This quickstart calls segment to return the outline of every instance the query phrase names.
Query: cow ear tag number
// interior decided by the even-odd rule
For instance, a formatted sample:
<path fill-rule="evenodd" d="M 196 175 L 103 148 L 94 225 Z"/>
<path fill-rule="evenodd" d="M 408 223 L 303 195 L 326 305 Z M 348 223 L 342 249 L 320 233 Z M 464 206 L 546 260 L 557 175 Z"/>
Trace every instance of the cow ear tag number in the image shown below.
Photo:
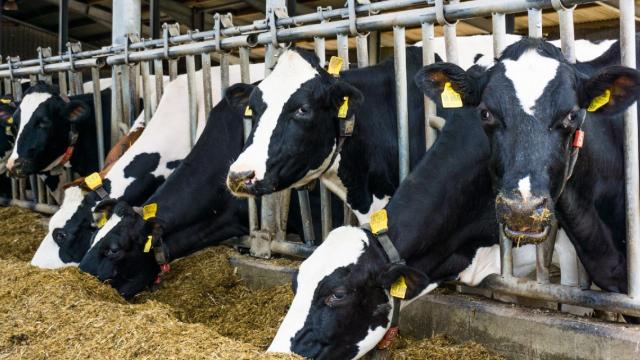
<path fill-rule="evenodd" d="M 148 235 L 147 238 L 147 240 L 144 246 L 143 251 L 145 253 L 149 253 L 150 250 L 152 246 L 152 235 Z"/>
<path fill-rule="evenodd" d="M 382 209 L 373 213 L 370 220 L 370 225 L 372 233 L 376 235 L 381 232 L 386 231 L 388 227 L 387 228 L 388 219 L 386 209 Z"/>
<path fill-rule="evenodd" d="M 328 68 L 328 73 L 334 76 L 339 76 L 340 71 L 342 68 L 343 63 L 343 59 L 341 57 L 333 56 L 332 56 L 329 63 Z"/>
<path fill-rule="evenodd" d="M 405 299 L 406 295 L 407 287 L 406 283 L 405 278 L 404 276 L 400 276 L 392 285 L 390 290 L 390 294 L 394 297 L 402 299 Z"/>
<path fill-rule="evenodd" d="M 452 87 L 450 82 L 446 82 L 442 91 L 441 96 L 442 106 L 445 108 L 459 108 L 463 106 L 460 94 L 455 91 Z"/>
<path fill-rule="evenodd" d="M 143 208 L 143 218 L 145 221 L 152 218 L 156 217 L 157 209 L 157 203 L 152 203 L 145 205 Z"/>
<path fill-rule="evenodd" d="M 611 91 L 608 89 L 606 89 L 603 94 L 600 95 L 594 98 L 587 109 L 588 112 L 594 112 L 596 111 L 603 106 L 609 103 L 611 94 Z"/>

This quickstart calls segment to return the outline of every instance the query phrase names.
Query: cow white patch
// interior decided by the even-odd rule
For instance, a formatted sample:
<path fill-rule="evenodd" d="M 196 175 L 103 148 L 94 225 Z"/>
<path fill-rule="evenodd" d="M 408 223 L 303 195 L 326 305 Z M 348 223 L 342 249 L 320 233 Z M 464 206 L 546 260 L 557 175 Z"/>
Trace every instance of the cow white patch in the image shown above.
<path fill-rule="evenodd" d="M 262 100 L 267 106 L 259 121 L 258 125 L 254 132 L 251 145 L 244 150 L 230 168 L 230 172 L 239 173 L 249 171 L 254 171 L 256 180 L 264 180 L 269 147 L 272 134 L 276 126 L 284 105 L 289 99 L 304 83 L 318 75 L 318 71 L 295 51 L 290 50 L 283 53 L 279 58 L 277 64 L 272 73 L 263 80 L 258 86 L 262 93 Z"/>
<path fill-rule="evenodd" d="M 77 263 L 64 263 L 59 255 L 59 246 L 55 242 L 52 235 L 54 229 L 63 227 L 68 220 L 75 214 L 81 204 L 84 197 L 82 190 L 78 187 L 70 187 L 64 191 L 64 200 L 58 211 L 49 219 L 48 233 L 38 248 L 31 261 L 32 265 L 42 268 L 53 269 L 68 266 L 77 266 Z"/>
<path fill-rule="evenodd" d="M 505 76 L 511 80 L 515 89 L 517 97 L 524 111 L 528 114 L 534 116 L 534 108 L 536 101 L 542 94 L 547 84 L 555 78 L 560 62 L 554 59 L 540 55 L 534 48 L 525 52 L 516 60 L 507 59 L 502 61 L 505 68 Z"/>
<path fill-rule="evenodd" d="M 114 228 L 122 221 L 122 218 L 116 214 L 113 214 L 101 228 L 97 232 L 95 236 L 90 245 L 90 249 L 96 244 L 103 238 Z"/>
<path fill-rule="evenodd" d="M 7 163 L 8 159 L 12 152 L 12 150 L 7 150 L 4 155 L 0 158 L 0 175 L 4 174 L 7 168 Z"/>
<path fill-rule="evenodd" d="M 17 149 L 17 144 L 27 123 L 29 123 L 38 106 L 53 96 L 51 93 L 44 93 L 36 92 L 34 93 L 30 93 L 25 96 L 19 106 L 20 112 L 20 122 L 18 131 L 16 137 L 15 145 L 14 146 L 7 165 L 8 169 L 12 170 L 14 161 L 18 158 Z"/>
<path fill-rule="evenodd" d="M 291 353 L 291 340 L 300 329 L 302 329 L 309 313 L 314 293 L 320 281 L 340 267 L 344 267 L 356 263 L 369 242 L 366 233 L 360 228 L 345 226 L 333 230 L 322 244 L 315 250 L 311 256 L 300 265 L 297 281 L 298 285 L 297 292 L 286 316 L 279 328 L 275 337 L 267 351 Z"/>
<path fill-rule="evenodd" d="M 527 176 L 527 177 L 520 179 L 518 183 L 518 190 L 522 198 L 522 200 L 527 201 L 531 196 L 531 189 L 530 176 Z"/>

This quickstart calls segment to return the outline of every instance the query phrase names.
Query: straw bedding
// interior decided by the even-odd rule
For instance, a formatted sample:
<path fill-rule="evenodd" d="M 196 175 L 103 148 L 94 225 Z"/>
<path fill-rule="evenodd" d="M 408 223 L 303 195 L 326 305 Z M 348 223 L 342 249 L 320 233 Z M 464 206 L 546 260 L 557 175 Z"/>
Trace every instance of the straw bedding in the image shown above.
<path fill-rule="evenodd" d="M 34 268 L 27 263 L 47 231 L 38 214 L 15 208 L 0 208 L 0 335 L 0 358 L 50 359 L 157 359 L 293 359 L 298 357 L 289 355 L 269 355 L 264 352 L 286 312 L 293 296 L 288 286 L 283 286 L 260 290 L 250 290 L 237 278 L 227 260 L 233 250 L 221 247 L 208 249 L 173 263 L 171 271 L 155 291 L 142 293 L 128 304 L 111 288 L 72 267 L 53 271 Z M 442 337 L 423 340 L 399 339 L 392 354 L 393 359 L 500 359 L 496 355 L 476 344 L 458 345 Z"/>

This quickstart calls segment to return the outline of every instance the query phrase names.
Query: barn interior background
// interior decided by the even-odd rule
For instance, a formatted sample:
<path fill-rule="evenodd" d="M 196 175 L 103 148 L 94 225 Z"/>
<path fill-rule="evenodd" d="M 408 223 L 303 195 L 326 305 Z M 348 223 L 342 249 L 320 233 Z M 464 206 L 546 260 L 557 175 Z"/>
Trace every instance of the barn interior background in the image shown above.
<path fill-rule="evenodd" d="M 116 35 L 111 26 L 118 20 L 113 18 L 112 1 L 96 0 L 0 0 L 0 51 L 3 63 L 38 58 L 37 47 L 52 48 L 52 55 L 67 54 L 70 50 L 70 43 L 81 43 L 81 48 L 72 48 L 72 52 L 94 50 L 98 51 L 122 40 L 122 34 Z M 214 14 L 233 14 L 233 26 L 245 26 L 265 21 L 267 0 L 152 0 L 142 1 L 140 37 L 144 39 L 163 39 L 163 24 L 179 23 L 179 28 L 170 29 L 171 35 L 182 34 L 193 34 L 194 30 L 209 31 L 215 27 Z M 613 39 L 620 37 L 620 1 L 610 0 L 582 4 L 573 11 L 573 18 L 575 38 L 592 40 Z M 367 63 L 373 64 L 394 53 L 394 45 L 397 41 L 392 30 L 378 31 L 372 30 L 366 40 L 369 49 Z M 55 211 L 55 201 L 46 197 L 41 190 L 43 186 L 32 179 L 30 184 L 14 184 L 14 200 L 36 202 L 36 209 L 46 213 Z M 326 38 L 324 44 L 327 58 L 332 55 L 348 56 L 351 63 L 360 63 L 357 50 L 358 44 L 355 36 L 338 40 L 333 36 Z M 345 0 L 330 1 L 287 1 L 288 15 L 292 16 L 326 11 L 329 6 L 336 10 L 345 7 Z M 491 34 L 494 28 L 491 16 L 460 20 L 456 27 L 457 36 Z M 578 296 L 578 292 L 562 293 L 557 289 L 546 297 L 540 295 L 545 291 L 536 293 L 541 299 L 519 301 L 543 307 L 557 297 L 575 297 L 574 303 L 581 304 L 591 301 L 598 302 L 602 299 L 592 294 Z M 530 18 L 526 11 L 504 16 L 506 33 L 524 35 L 530 34 Z M 552 8 L 542 10 L 542 35 L 550 39 L 560 39 L 559 12 Z M 618 296 L 599 306 L 638 313 L 638 304 L 625 297 Z M 235 51 L 223 55 L 212 51 L 210 59 L 212 65 L 218 65 L 226 61 L 231 64 L 241 64 L 241 54 Z M 202 67 L 202 59 L 198 55 L 191 67 L 185 57 L 179 57 L 175 71 L 182 74 Z M 423 40 L 424 27 L 407 27 L 404 37 L 407 45 Z M 264 45 L 244 49 L 251 62 L 263 62 L 267 55 Z M 281 248 L 268 250 L 265 257 L 271 256 L 271 251 L 297 255 L 308 255 L 309 247 L 288 248 L 283 244 Z M 318 51 L 318 43 L 311 39 L 296 40 L 296 46 Z M 111 75 L 110 67 L 106 66 L 96 69 L 102 77 Z M 640 21 L 640 1 L 635 1 L 636 8 L 635 25 Z M 443 27 L 435 23 L 435 36 L 443 36 Z M 408 5 L 402 9 L 421 9 L 425 4 Z M 514 284 L 496 283 L 509 293 L 509 286 Z M 85 70 L 85 80 L 90 80 L 92 74 Z M 442 308 L 435 306 L 441 312 L 448 308 L 442 304 Z M 261 255 L 258 246 L 254 255 Z M 532 294 L 525 291 L 520 294 L 526 296 Z M 588 337 L 580 341 L 595 341 Z M 547 339 L 555 336 L 548 332 Z M 32 190 L 27 193 L 27 186 Z"/>

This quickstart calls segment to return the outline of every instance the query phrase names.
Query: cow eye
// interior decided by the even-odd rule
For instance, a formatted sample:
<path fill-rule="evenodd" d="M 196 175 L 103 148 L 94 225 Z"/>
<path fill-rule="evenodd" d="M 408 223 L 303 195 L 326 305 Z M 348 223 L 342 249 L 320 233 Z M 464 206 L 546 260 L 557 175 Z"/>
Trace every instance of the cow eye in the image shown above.
<path fill-rule="evenodd" d="M 340 287 L 333 290 L 333 291 L 330 295 L 325 298 L 325 304 L 330 307 L 333 307 L 338 305 L 347 299 L 348 292 L 344 287 Z"/>
<path fill-rule="evenodd" d="M 482 109 L 480 112 L 481 119 L 486 122 L 487 121 L 489 121 L 491 117 L 491 113 L 486 109 Z"/>
<path fill-rule="evenodd" d="M 576 121 L 578 115 L 576 111 L 572 111 L 557 122 L 553 128 L 567 130 L 565 129 L 569 129 L 573 127 Z"/>
<path fill-rule="evenodd" d="M 310 109 L 308 105 L 303 105 L 299 107 L 298 107 L 295 113 L 295 116 L 298 117 L 307 117 L 310 112 Z"/>

